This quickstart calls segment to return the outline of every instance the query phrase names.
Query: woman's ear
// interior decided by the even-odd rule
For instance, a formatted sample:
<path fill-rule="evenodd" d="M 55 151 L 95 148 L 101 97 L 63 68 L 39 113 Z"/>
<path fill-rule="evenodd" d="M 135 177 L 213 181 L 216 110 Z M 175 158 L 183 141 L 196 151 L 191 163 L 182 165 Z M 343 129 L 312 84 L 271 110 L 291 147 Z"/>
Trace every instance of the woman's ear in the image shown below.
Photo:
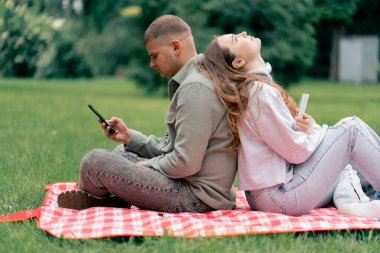
<path fill-rule="evenodd" d="M 242 67 L 246 64 L 246 61 L 244 60 L 245 59 L 239 56 L 238 56 L 236 57 L 235 58 L 232 63 L 233 68 L 238 69 Z"/>

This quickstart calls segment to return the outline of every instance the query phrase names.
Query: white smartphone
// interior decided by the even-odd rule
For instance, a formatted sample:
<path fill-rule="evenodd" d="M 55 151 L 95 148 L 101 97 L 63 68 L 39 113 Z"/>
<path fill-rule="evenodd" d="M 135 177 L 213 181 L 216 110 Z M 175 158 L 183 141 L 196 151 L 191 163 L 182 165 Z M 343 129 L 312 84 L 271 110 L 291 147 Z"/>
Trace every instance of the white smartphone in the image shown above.
<path fill-rule="evenodd" d="M 297 112 L 297 116 L 300 116 L 304 114 L 306 110 L 306 107 L 308 102 L 309 94 L 302 94 L 300 98 L 300 99 Z"/>

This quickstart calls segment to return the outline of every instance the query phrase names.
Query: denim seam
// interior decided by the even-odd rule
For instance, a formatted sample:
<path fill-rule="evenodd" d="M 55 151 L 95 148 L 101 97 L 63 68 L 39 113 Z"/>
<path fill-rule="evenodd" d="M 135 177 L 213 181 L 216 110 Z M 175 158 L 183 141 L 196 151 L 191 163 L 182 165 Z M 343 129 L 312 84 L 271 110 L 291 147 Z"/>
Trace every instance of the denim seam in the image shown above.
<path fill-rule="evenodd" d="M 281 209 L 283 214 L 287 214 L 285 206 L 277 201 L 274 195 L 275 195 L 275 191 L 271 191 L 269 193 L 271 199 L 275 204 L 275 205 Z M 278 188 L 276 191 L 281 190 L 281 188 Z"/>
<path fill-rule="evenodd" d="M 359 128 L 356 128 L 358 132 L 358 134 L 361 134 L 364 138 L 365 139 L 379 152 L 380 152 L 380 149 L 372 142 L 371 141 L 367 136 L 367 135 L 362 132 Z"/>
<path fill-rule="evenodd" d="M 260 197 L 265 190 L 266 189 L 261 189 L 259 190 L 255 190 L 255 193 L 257 192 L 257 194 L 253 194 L 252 195 L 251 191 L 245 191 L 246 198 L 249 205 L 253 211 L 257 211 L 256 204 L 255 206 L 255 201 Z"/>
<path fill-rule="evenodd" d="M 343 129 L 346 131 L 344 131 L 329 143 L 331 144 L 329 145 L 323 150 L 321 154 L 312 165 L 310 169 L 309 168 L 308 173 L 306 176 L 305 180 L 304 180 L 300 183 L 294 186 L 290 189 L 288 190 L 290 191 L 297 187 L 306 181 L 314 171 L 316 167 L 328 151 L 336 142 L 336 141 L 349 131 L 346 130 L 348 129 Z"/>
<path fill-rule="evenodd" d="M 190 187 L 183 188 L 183 187 L 179 189 L 173 188 L 162 188 L 150 185 L 147 185 L 135 182 L 131 180 L 130 180 L 117 176 L 108 173 L 102 172 L 92 171 L 94 172 L 86 172 L 85 175 L 87 174 L 87 176 L 92 173 L 93 174 L 98 175 L 102 174 L 108 177 L 129 183 L 129 184 L 133 184 L 136 186 L 140 187 L 157 191 L 174 192 L 191 192 L 191 191 Z"/>
<path fill-rule="evenodd" d="M 201 212 L 209 211 L 209 207 L 199 199 L 197 198 L 193 201 L 185 205 L 177 205 L 173 207 L 170 207 L 165 211 L 169 212 L 176 211 L 174 212 L 179 212 L 184 210 L 188 211 L 190 210 L 194 211 Z"/>

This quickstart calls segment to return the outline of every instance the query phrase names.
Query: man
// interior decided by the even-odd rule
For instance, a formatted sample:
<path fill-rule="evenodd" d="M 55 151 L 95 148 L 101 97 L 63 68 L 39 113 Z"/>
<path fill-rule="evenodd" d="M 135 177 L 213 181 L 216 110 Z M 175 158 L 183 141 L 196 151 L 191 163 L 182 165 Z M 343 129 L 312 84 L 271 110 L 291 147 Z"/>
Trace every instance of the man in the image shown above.
<path fill-rule="evenodd" d="M 199 72 L 194 65 L 203 55 L 197 55 L 190 27 L 181 18 L 171 15 L 164 15 L 153 21 L 145 32 L 144 40 L 150 59 L 150 67 L 156 69 L 162 77 L 169 77 L 169 90 L 170 102 L 166 117 L 167 129 L 166 136 L 161 138 L 146 136 L 139 132 L 128 128 L 120 118 L 112 117 L 108 123 L 117 130 L 110 134 L 109 128 L 102 124 L 105 134 L 109 139 L 123 143 L 112 152 L 100 149 L 93 150 L 82 159 L 80 168 L 79 191 L 64 192 L 58 198 L 59 206 L 78 210 L 96 206 L 128 206 L 129 204 L 146 209 L 169 212 L 204 212 L 222 209 L 233 209 L 235 205 L 235 195 L 233 184 L 236 172 L 236 153 L 227 151 L 232 139 L 228 126 L 225 108 L 214 92 L 211 81 Z"/>

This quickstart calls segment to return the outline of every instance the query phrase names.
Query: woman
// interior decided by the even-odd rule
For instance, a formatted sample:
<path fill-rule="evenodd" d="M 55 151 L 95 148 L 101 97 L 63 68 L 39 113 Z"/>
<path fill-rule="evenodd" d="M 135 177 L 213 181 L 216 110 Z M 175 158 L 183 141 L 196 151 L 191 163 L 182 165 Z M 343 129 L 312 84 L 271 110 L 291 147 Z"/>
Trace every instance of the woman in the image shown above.
<path fill-rule="evenodd" d="M 351 170 L 350 162 L 354 163 L 360 171 L 375 189 L 380 189 L 380 140 L 375 132 L 357 117 L 345 118 L 332 127 L 318 125 L 310 115 L 296 116 L 296 107 L 293 101 L 280 86 L 275 83 L 270 76 L 271 66 L 263 60 L 260 53 L 261 40 L 243 33 L 237 34 L 227 34 L 215 38 L 204 53 L 204 58 L 197 66 L 211 78 L 217 94 L 227 107 L 230 130 L 234 137 L 231 149 L 239 149 L 238 164 L 239 188 L 245 191 L 250 207 L 254 210 L 281 213 L 291 215 L 301 215 L 309 212 L 314 208 L 326 203 L 326 197 L 337 184 L 348 184 L 343 180 L 348 175 L 356 181 L 357 175 Z M 340 210 L 344 212 L 362 216 L 363 208 L 368 210 L 375 217 L 380 217 L 380 201 L 368 201 L 360 188 L 358 203 L 344 202 L 345 196 L 337 196 L 343 200 Z M 359 190 L 351 188 L 350 193 L 355 193 Z M 342 193 L 348 188 L 340 187 Z"/>

